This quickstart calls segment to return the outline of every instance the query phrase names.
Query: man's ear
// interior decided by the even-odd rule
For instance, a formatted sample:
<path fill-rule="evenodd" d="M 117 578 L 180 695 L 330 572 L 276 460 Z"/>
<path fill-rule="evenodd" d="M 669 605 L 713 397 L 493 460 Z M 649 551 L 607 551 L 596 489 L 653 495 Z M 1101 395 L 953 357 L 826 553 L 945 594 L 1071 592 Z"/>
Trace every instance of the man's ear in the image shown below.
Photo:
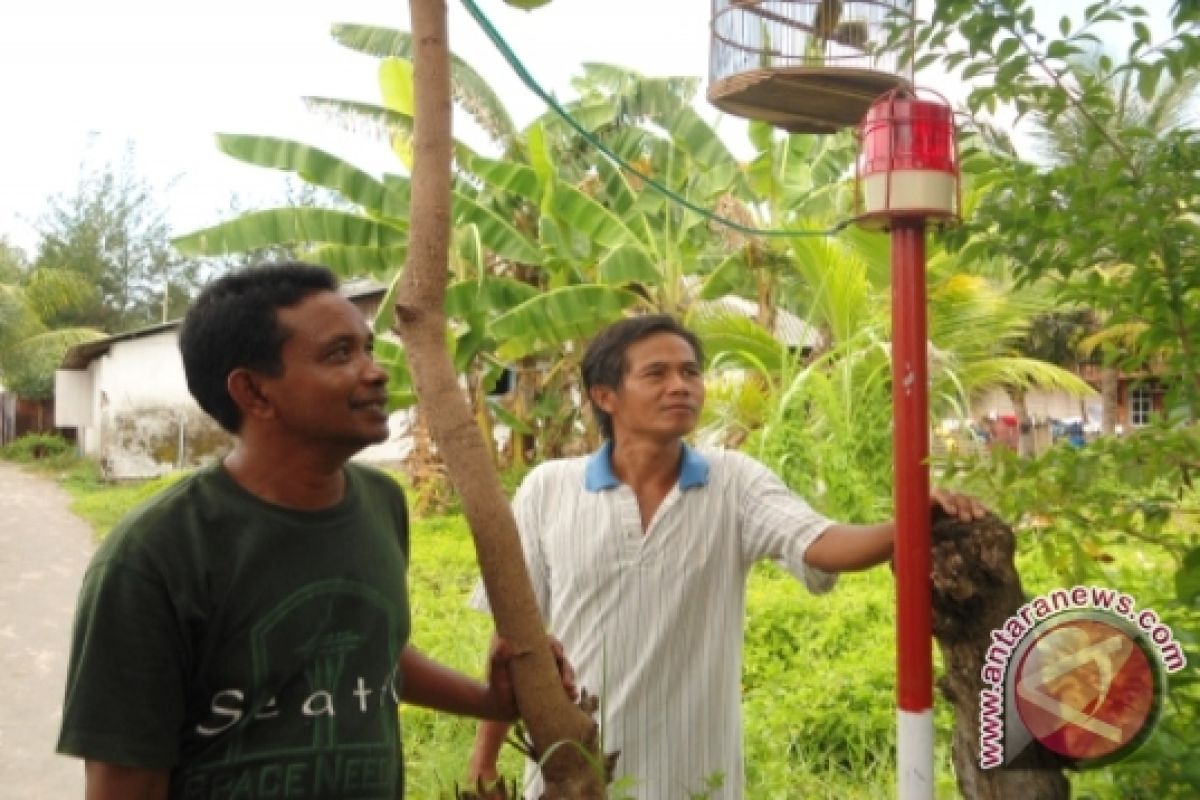
<path fill-rule="evenodd" d="M 240 411 L 244 419 L 252 417 L 257 418 L 268 418 L 274 415 L 274 408 L 267 394 L 262 387 L 260 375 L 246 368 L 237 368 L 228 375 L 226 383 L 227 390 Z"/>
<path fill-rule="evenodd" d="M 615 402 L 615 397 L 616 391 L 611 387 L 603 385 L 595 385 L 589 388 L 589 397 L 595 405 L 603 411 L 611 415 Z"/>

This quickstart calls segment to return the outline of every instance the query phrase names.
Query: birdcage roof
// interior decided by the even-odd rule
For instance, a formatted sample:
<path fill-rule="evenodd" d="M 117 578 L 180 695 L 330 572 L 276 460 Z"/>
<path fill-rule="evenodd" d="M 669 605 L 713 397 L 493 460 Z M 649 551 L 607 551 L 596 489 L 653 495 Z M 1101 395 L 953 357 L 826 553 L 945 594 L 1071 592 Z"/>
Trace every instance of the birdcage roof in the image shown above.
<path fill-rule="evenodd" d="M 707 92 L 708 101 L 727 113 L 768 122 L 794 133 L 830 133 L 859 123 L 874 100 L 888 91 L 908 84 L 901 76 L 867 70 L 854 70 L 841 67 L 793 67 L 751 70 L 711 83 Z"/>

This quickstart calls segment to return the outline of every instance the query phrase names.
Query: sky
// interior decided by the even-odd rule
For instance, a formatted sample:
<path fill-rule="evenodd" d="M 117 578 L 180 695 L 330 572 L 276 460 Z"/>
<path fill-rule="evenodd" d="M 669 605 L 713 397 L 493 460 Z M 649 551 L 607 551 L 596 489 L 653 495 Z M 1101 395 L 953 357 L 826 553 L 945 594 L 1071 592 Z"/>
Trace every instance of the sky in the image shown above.
<path fill-rule="evenodd" d="M 264 134 L 297 140 L 329 151 L 371 172 L 397 171 L 397 163 L 384 144 L 347 131 L 305 109 L 303 96 L 323 96 L 378 103 L 376 59 L 345 49 L 329 36 L 333 23 L 350 22 L 409 29 L 407 0 L 213 0 L 185 5 L 159 0 L 4 0 L 0 8 L 0 98 L 6 111 L 0 134 L 0 234 L 33 255 L 38 220 L 52 195 L 74 192 L 83 163 L 96 168 L 132 147 L 135 170 L 156 190 L 175 234 L 217 223 L 236 193 L 242 205 L 271 204 L 283 195 L 283 174 L 240 163 L 218 152 L 212 138 L 218 132 Z M 497 0 L 477 1 L 537 79 L 562 99 L 573 96 L 568 82 L 583 61 L 602 61 L 632 68 L 646 74 L 707 76 L 709 5 L 708 0 L 559 0 L 530 14 L 510 7 Z M 519 126 L 529 122 L 545 109 L 521 83 L 457 1 L 449 0 L 450 45 L 491 83 Z M 1084 6 L 1084 0 L 1041 0 L 1056 15 Z M 1160 22 L 1170 7 L 1169 0 L 1143 0 Z M 717 129 L 736 140 L 745 126 L 727 118 Z M 953 99 L 962 91 L 933 75 L 933 83 Z M 459 133 L 472 144 L 469 130 Z"/>

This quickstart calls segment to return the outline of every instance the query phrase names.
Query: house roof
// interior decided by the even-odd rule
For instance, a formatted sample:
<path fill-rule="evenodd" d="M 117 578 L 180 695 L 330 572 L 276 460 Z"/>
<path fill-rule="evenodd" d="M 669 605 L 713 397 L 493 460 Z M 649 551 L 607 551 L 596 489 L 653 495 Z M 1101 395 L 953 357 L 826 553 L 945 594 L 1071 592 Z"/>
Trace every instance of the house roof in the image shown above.
<path fill-rule="evenodd" d="M 84 370 L 95 359 L 108 353 L 115 344 L 154 335 L 177 328 L 182 324 L 182 319 L 176 319 L 75 345 L 66 351 L 60 368 L 66 370 Z M 383 294 L 386 286 L 378 281 L 369 279 L 348 281 L 339 287 L 339 291 L 350 300 L 357 300 Z"/>
<path fill-rule="evenodd" d="M 66 351 L 60 369 L 71 370 L 79 370 L 86 369 L 93 360 L 109 352 L 114 344 L 146 337 L 177 328 L 181 320 L 174 320 L 75 345 Z"/>

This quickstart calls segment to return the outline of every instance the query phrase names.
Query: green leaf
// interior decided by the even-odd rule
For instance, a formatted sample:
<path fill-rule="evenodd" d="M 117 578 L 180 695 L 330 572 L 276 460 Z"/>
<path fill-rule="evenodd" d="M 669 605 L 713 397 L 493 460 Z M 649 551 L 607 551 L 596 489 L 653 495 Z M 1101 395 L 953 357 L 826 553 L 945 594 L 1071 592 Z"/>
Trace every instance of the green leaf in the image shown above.
<path fill-rule="evenodd" d="M 385 333 L 392 330 L 395 322 L 395 304 L 401 281 L 401 274 L 397 273 L 390 281 L 378 308 L 372 327 L 375 334 L 380 337 Z"/>
<path fill-rule="evenodd" d="M 540 200 L 541 191 L 537 173 L 529 166 L 509 161 L 496 160 L 475 156 L 468 165 L 469 170 L 490 186 L 513 194 L 535 203 Z"/>
<path fill-rule="evenodd" d="M 304 256 L 306 260 L 329 267 L 343 279 L 350 279 L 366 276 L 370 276 L 380 280 L 387 280 L 403 268 L 407 257 L 407 247 L 402 245 L 384 247 L 370 246 L 322 245 L 305 251 Z"/>
<path fill-rule="evenodd" d="M 388 373 L 388 407 L 389 411 L 411 407 L 417 402 L 410 372 L 402 344 L 387 337 L 381 336 L 375 340 L 375 356 L 377 361 Z"/>
<path fill-rule="evenodd" d="M 502 217 L 459 192 L 453 192 L 453 209 L 456 223 L 470 223 L 478 226 L 481 240 L 486 247 L 501 257 L 511 261 L 529 264 L 541 264 L 543 254 L 536 244 L 524 236 Z"/>
<path fill-rule="evenodd" d="M 1142 99 L 1148 103 L 1152 101 L 1156 93 L 1164 62 L 1160 61 L 1149 65 L 1138 65 L 1138 92 Z"/>
<path fill-rule="evenodd" d="M 530 165 L 538 176 L 539 183 L 542 187 L 542 196 L 538 202 L 544 214 L 551 204 L 556 180 L 556 165 L 554 164 L 543 125 L 539 122 L 531 125 L 525 130 L 525 140 L 528 151 Z"/>
<path fill-rule="evenodd" d="M 1006 38 L 1001 43 L 996 52 L 996 61 L 1004 61 L 1008 59 L 1016 53 L 1020 46 L 1019 40 L 1015 38 Z"/>
<path fill-rule="evenodd" d="M 622 245 L 610 251 L 599 263 L 599 274 L 601 282 L 607 285 L 618 285 L 630 283 L 638 283 L 651 286 L 658 286 L 663 280 L 663 274 L 657 267 L 651 254 L 639 245 Z"/>
<path fill-rule="evenodd" d="M 378 72 L 380 88 L 385 107 L 393 111 L 410 117 L 414 115 L 413 63 L 407 59 L 394 57 L 384 59 L 380 64 Z"/>
<path fill-rule="evenodd" d="M 699 293 L 700 298 L 704 300 L 712 300 L 733 293 L 743 281 L 747 273 L 747 269 L 744 259 L 740 253 L 726 257 L 706 279 Z"/>
<path fill-rule="evenodd" d="M 618 214 L 627 214 L 636 202 L 636 197 L 626 178 L 622 169 L 606 158 L 600 158 L 596 164 L 597 172 L 605 188 L 605 196 L 610 199 L 611 205 Z"/>
<path fill-rule="evenodd" d="M 411 118 L 414 112 L 413 65 L 408 59 L 389 58 L 381 62 L 378 72 L 379 85 L 384 104 L 388 110 Z M 396 131 L 391 138 L 391 146 L 397 156 L 411 173 L 413 165 L 413 137 L 411 131 Z"/>
<path fill-rule="evenodd" d="M 1200 598 L 1200 548 L 1193 548 L 1185 556 L 1182 565 L 1175 575 L 1175 589 L 1178 600 L 1187 605 L 1195 605 Z"/>
<path fill-rule="evenodd" d="M 230 221 L 175 238 L 171 241 L 180 252 L 192 255 L 217 255 L 247 251 L 270 246 L 303 243 L 315 243 L 370 247 L 393 246 L 406 246 L 408 235 L 405 227 L 394 223 L 377 222 L 348 212 L 309 208 L 282 208 L 249 213 Z"/>
<path fill-rule="evenodd" d="M 534 435 L 533 428 L 510 411 L 496 398 L 489 397 L 486 402 L 490 410 L 495 416 L 498 421 L 516 432 L 528 435 Z"/>
<path fill-rule="evenodd" d="M 467 280 L 454 283 L 447 288 L 445 300 L 445 312 L 448 317 L 464 318 L 481 310 L 497 312 L 505 312 L 537 296 L 539 289 L 529 284 L 506 277 L 486 277 L 481 280 Z"/>
<path fill-rule="evenodd" d="M 601 246 L 614 248 L 626 244 L 639 244 L 639 239 L 619 217 L 592 198 L 569 184 L 560 181 L 556 184 L 552 204 L 553 214 L 574 229 L 584 233 L 587 237 Z"/>
<path fill-rule="evenodd" d="M 369 103 L 322 97 L 305 97 L 304 102 L 307 108 L 342 126 L 353 133 L 367 133 L 383 141 L 391 143 L 395 139 L 407 140 L 412 138 L 413 121 L 411 116 Z M 460 165 L 469 164 L 476 153 L 456 138 L 452 144 L 455 162 Z"/>
<path fill-rule="evenodd" d="M 504 361 L 513 361 L 535 352 L 558 349 L 565 343 L 585 339 L 623 316 L 625 310 L 640 303 L 642 298 L 630 291 L 611 287 L 592 285 L 578 285 L 565 287 L 540 294 L 497 318 L 492 323 L 491 332 L 502 344 L 496 354 Z"/>
<path fill-rule="evenodd" d="M 1058 40 L 1051 43 L 1047 49 L 1047 56 L 1051 58 L 1066 59 L 1081 52 L 1080 48 L 1073 46 L 1066 42 Z"/>
<path fill-rule="evenodd" d="M 390 216 L 407 216 L 408 198 L 391 198 L 384 185 L 369 174 L 326 152 L 297 142 L 265 136 L 229 134 L 218 134 L 216 138 L 218 150 L 244 162 L 268 168 L 289 171 L 311 184 L 335 191 L 350 201 L 378 214 Z"/>
<path fill-rule="evenodd" d="M 661 119 L 661 124 L 670 134 L 677 145 L 692 158 L 703 165 L 716 183 L 726 186 L 738 173 L 737 162 L 725 143 L 717 134 L 713 127 L 691 108 L 683 108 Z"/>
<path fill-rule="evenodd" d="M 701 336 L 708 360 L 718 368 L 753 369 L 757 370 L 764 369 L 771 373 L 776 373 L 782 365 L 787 350 L 770 332 L 742 314 L 726 310 L 717 304 L 695 307 L 688 319 L 688 324 Z"/>
<path fill-rule="evenodd" d="M 474 119 L 476 123 L 496 141 L 505 141 L 515 136 L 516 129 L 503 103 L 485 80 L 466 62 L 452 53 L 450 57 L 453 100 Z M 413 56 L 412 38 L 409 32 L 371 26 L 341 23 L 333 26 L 332 35 L 335 40 L 351 49 L 381 58 L 397 57 L 411 60 Z"/>

